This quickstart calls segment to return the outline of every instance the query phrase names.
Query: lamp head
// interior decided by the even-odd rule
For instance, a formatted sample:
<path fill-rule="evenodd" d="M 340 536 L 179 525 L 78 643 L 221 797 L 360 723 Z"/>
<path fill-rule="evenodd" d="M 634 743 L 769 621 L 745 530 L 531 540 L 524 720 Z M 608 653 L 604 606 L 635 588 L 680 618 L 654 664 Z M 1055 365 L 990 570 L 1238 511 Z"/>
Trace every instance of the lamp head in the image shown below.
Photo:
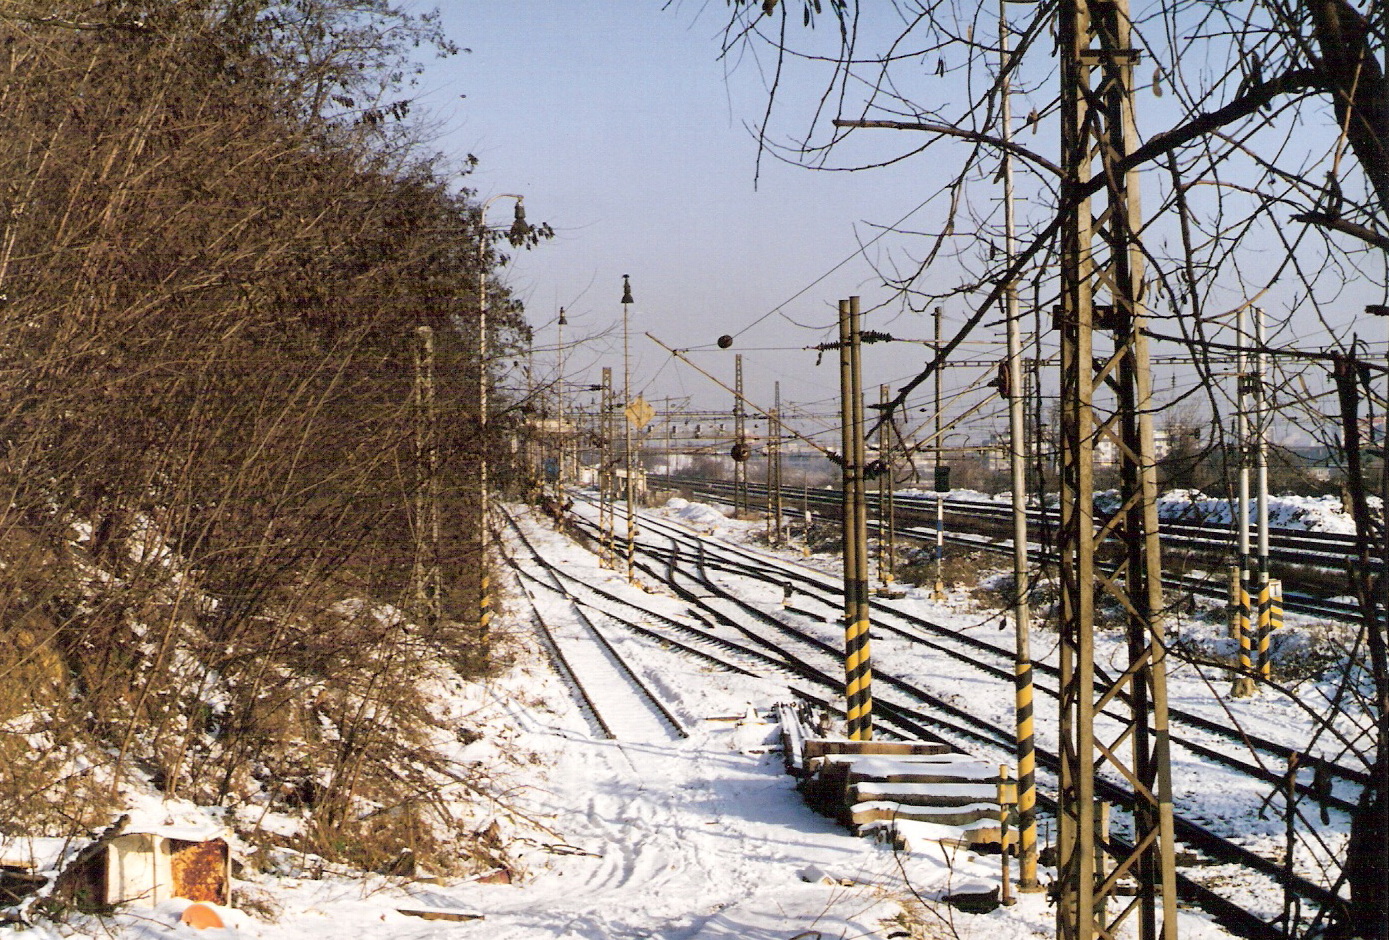
<path fill-rule="evenodd" d="M 515 211 L 513 224 L 509 232 L 509 239 L 514 243 L 520 243 L 532 234 L 532 229 L 526 220 L 523 199 L 518 197 L 515 202 Z"/>
<path fill-rule="evenodd" d="M 623 305 L 634 303 L 630 286 L 629 276 L 624 274 L 623 277 L 623 294 L 621 302 Z"/>

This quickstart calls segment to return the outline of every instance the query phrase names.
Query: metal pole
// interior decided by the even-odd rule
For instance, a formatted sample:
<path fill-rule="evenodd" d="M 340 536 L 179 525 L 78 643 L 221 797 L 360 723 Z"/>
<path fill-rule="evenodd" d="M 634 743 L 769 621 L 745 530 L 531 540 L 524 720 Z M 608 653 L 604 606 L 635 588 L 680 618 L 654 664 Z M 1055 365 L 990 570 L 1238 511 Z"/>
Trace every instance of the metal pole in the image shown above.
<path fill-rule="evenodd" d="M 839 362 L 841 401 L 841 517 L 844 619 L 846 651 L 846 704 L 849 714 L 848 732 L 852 739 L 857 728 L 854 697 L 856 675 L 849 667 L 849 661 L 856 653 L 852 629 L 857 608 L 853 594 L 857 581 L 854 570 L 857 556 L 852 545 L 856 531 L 853 520 L 854 481 L 852 430 L 853 420 L 851 403 L 852 385 L 848 300 L 842 298 L 839 302 Z"/>
<path fill-rule="evenodd" d="M 946 596 L 943 579 L 944 533 L 944 495 L 941 491 L 942 449 L 942 386 L 943 364 L 938 362 L 934 379 L 935 403 L 935 424 L 934 447 L 935 457 L 933 486 L 936 490 L 936 518 L 935 579 L 931 595 L 933 600 L 944 600 Z M 943 308 L 938 306 L 934 310 L 935 342 L 934 348 L 938 357 L 942 346 L 942 330 Z"/>
<path fill-rule="evenodd" d="M 848 736 L 850 740 L 868 740 L 871 736 L 871 665 L 867 621 L 859 619 L 861 610 L 858 594 L 865 584 L 864 573 L 858 568 L 862 557 L 856 544 L 859 533 L 857 514 L 861 467 L 857 462 L 858 448 L 853 440 L 856 428 L 853 400 L 853 336 L 850 300 L 840 300 L 839 337 L 841 402 L 842 477 L 841 527 L 843 540 L 845 656 L 845 687 Z"/>
<path fill-rule="evenodd" d="M 780 419 L 781 409 L 780 384 L 778 380 L 774 385 L 774 408 L 769 424 L 773 449 L 774 474 L 775 478 L 773 512 L 776 545 L 783 540 L 784 527 L 782 493 L 783 471 L 780 442 L 781 434 L 781 424 Z"/>
<path fill-rule="evenodd" d="M 558 436 L 558 450 L 557 473 L 555 490 L 557 503 L 562 507 L 564 500 L 564 488 L 566 477 L 566 463 L 568 455 L 568 436 L 566 426 L 565 403 L 565 363 L 564 328 L 567 324 L 565 309 L 561 306 L 557 323 L 557 367 L 556 404 L 556 428 Z"/>
<path fill-rule="evenodd" d="M 1144 329 L 1144 260 L 1138 235 L 1143 230 L 1137 170 L 1116 171 L 1138 149 L 1133 87 L 1136 59 L 1127 0 L 1061 0 L 1057 13 L 1060 90 L 1061 160 L 1059 266 L 1062 299 L 1056 320 L 1061 339 L 1062 512 L 1057 545 L 1060 562 L 1059 664 L 1060 668 L 1058 931 L 1059 940 L 1091 940 L 1130 932 L 1139 940 L 1177 940 L 1176 886 L 1165 667 L 1166 652 L 1152 418 L 1151 372 Z M 1096 800 L 1096 775 L 1102 770 L 1133 782 L 1132 831 L 1128 849 L 1096 833 L 1103 812 Z M 1095 662 L 1095 608 L 1099 590 L 1111 596 L 1126 613 L 1128 665 Z M 1115 517 L 1095 519 L 1093 474 L 1095 442 L 1107 438 L 1119 442 L 1121 494 Z M 1107 717 L 1126 704 L 1125 725 L 1096 737 L 1095 717 L 1107 705 Z M 1094 852 L 1102 841 L 1109 875 L 1100 880 Z M 1121 895 L 1122 873 L 1131 875 L 1137 891 L 1132 900 Z M 1117 542 L 1112 554 L 1102 548 L 1110 540 Z M 1087 196 L 1094 181 L 1100 195 Z"/>
<path fill-rule="evenodd" d="M 855 567 L 857 583 L 854 594 L 856 605 L 854 629 L 859 650 L 862 681 L 860 696 L 859 740 L 872 740 L 871 661 L 869 643 L 870 602 L 869 585 L 870 573 L 867 548 L 866 451 L 861 356 L 860 297 L 850 296 L 850 305 L 852 439 L 854 448 L 855 482 L 854 524 L 856 531 L 854 546 L 857 556 Z"/>
<path fill-rule="evenodd" d="M 478 375 L 478 434 L 479 490 L 478 528 L 479 559 L 478 636 L 479 654 L 484 661 L 490 656 L 492 607 L 489 561 L 489 470 L 487 454 L 489 446 L 489 346 L 487 308 L 487 246 L 486 213 L 491 204 L 498 199 L 506 198 L 516 200 L 514 228 L 524 224 L 523 196 L 513 194 L 498 194 L 485 201 L 478 213 L 478 251 L 479 303 L 477 341 Z"/>
<path fill-rule="evenodd" d="M 1257 642 L 1257 666 L 1260 678 L 1268 680 L 1272 671 L 1268 656 L 1271 618 L 1269 556 L 1270 549 L 1267 444 L 1269 416 L 1266 387 L 1265 319 L 1263 309 L 1256 307 L 1254 311 L 1255 341 L 1255 373 L 1253 386 L 1255 410 L 1255 467 L 1257 494 L 1258 553 L 1256 562 L 1258 607 L 1256 636 Z"/>
<path fill-rule="evenodd" d="M 881 595 L 890 597 L 895 579 L 894 539 L 892 503 L 892 442 L 890 422 L 882 422 L 878 429 L 878 449 L 879 463 L 877 515 L 878 521 L 878 567 Z M 890 387 L 885 384 L 880 384 L 879 404 L 886 406 L 890 399 Z"/>
<path fill-rule="evenodd" d="M 1026 441 L 1020 313 L 1016 280 L 1010 280 L 1005 290 L 1009 385 L 1010 467 L 1012 498 L 1015 643 L 1015 717 L 1016 731 L 1019 888 L 1024 891 L 1040 890 L 1037 874 L 1037 844 L 1033 676 L 1030 652 L 1029 565 L 1026 502 Z M 1005 0 L 1000 0 L 999 34 L 1001 55 L 1002 139 L 1011 142 L 1010 52 Z M 1005 146 L 1002 157 L 1005 221 L 1005 260 L 1010 264 L 1016 252 L 1012 153 Z"/>
<path fill-rule="evenodd" d="M 887 488 L 886 498 L 887 552 L 887 561 L 889 580 L 895 584 L 896 557 L 895 526 L 895 470 L 894 459 L 897 440 L 897 432 L 894 422 L 890 421 L 887 424 L 888 435 L 887 451 L 884 457 L 883 472 Z"/>
<path fill-rule="evenodd" d="M 734 457 L 734 477 L 735 487 L 734 502 L 735 516 L 746 514 L 749 510 L 748 499 L 746 458 L 748 453 L 746 441 L 742 353 L 737 353 L 735 357 L 735 395 L 734 408 L 735 430 L 735 447 L 740 455 Z"/>
<path fill-rule="evenodd" d="M 629 309 L 633 301 L 628 274 L 623 276 L 623 294 L 621 302 L 623 309 L 623 367 L 624 371 L 623 394 L 623 408 L 626 521 L 626 574 L 630 583 L 635 583 L 634 566 L 635 545 L 637 534 L 635 503 L 633 451 L 633 421 L 627 410 L 632 404 L 630 388 Z"/>
<path fill-rule="evenodd" d="M 600 538 L 601 544 L 600 561 L 604 567 L 613 567 L 615 563 L 614 542 L 614 488 L 612 478 L 612 455 L 613 385 L 611 367 L 602 367 L 602 396 L 599 475 L 600 479 Z"/>
<path fill-rule="evenodd" d="M 776 541 L 776 532 L 774 514 L 775 490 L 774 467 L 774 455 L 775 445 L 773 439 L 775 431 L 772 418 L 768 417 L 767 422 L 764 475 L 765 482 L 764 493 L 764 528 L 768 543 L 774 545 Z M 774 407 L 768 414 L 774 413 Z"/>
<path fill-rule="evenodd" d="M 1236 594 L 1234 599 L 1235 637 L 1238 647 L 1239 672 L 1232 681 L 1232 697 L 1248 697 L 1254 693 L 1254 681 L 1252 676 L 1250 587 L 1252 570 L 1250 544 L 1250 470 L 1252 447 L 1249 422 L 1251 382 L 1245 348 L 1247 344 L 1245 309 L 1241 306 L 1236 315 L 1236 431 L 1239 458 L 1237 508 L 1235 521 L 1238 548 Z"/>
<path fill-rule="evenodd" d="M 1009 780 L 1009 767 L 1002 763 L 999 767 L 999 781 L 997 791 L 997 798 L 999 810 L 999 836 L 1001 871 L 1001 884 L 1000 903 L 1005 906 L 1010 906 L 1016 903 L 1016 899 L 1012 896 L 1008 857 L 1009 815 L 1009 806 L 1017 803 L 1016 786 Z"/>

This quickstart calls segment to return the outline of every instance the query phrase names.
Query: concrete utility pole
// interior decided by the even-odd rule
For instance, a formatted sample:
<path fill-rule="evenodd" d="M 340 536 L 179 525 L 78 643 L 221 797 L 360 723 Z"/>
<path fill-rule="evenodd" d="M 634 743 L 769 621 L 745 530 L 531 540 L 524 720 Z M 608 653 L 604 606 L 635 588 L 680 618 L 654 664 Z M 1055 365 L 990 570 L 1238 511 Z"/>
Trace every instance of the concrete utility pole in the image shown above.
<path fill-rule="evenodd" d="M 555 487 L 556 502 L 562 506 L 564 499 L 564 486 L 567 479 L 566 463 L 568 452 L 568 434 L 566 425 L 564 328 L 567 324 L 565 308 L 560 307 L 557 323 L 557 369 L 556 402 L 557 460 Z"/>
<path fill-rule="evenodd" d="M 434 382 L 434 345 L 432 328 L 426 325 L 416 327 L 414 396 L 416 485 L 415 500 L 415 552 L 412 581 L 414 589 L 415 615 L 430 624 L 437 624 L 441 618 L 440 525 L 437 435 L 437 417 Z"/>
<path fill-rule="evenodd" d="M 942 378 L 944 369 L 942 363 L 935 369 L 934 386 L 935 397 L 934 438 L 934 450 L 935 458 L 933 487 L 936 491 L 936 519 L 935 578 L 931 594 L 931 599 L 941 601 L 946 599 L 943 577 L 944 535 L 944 490 L 949 489 L 948 474 L 942 463 L 943 444 L 942 433 Z M 934 312 L 934 348 L 938 356 L 942 347 L 942 329 L 943 309 L 937 305 Z"/>
<path fill-rule="evenodd" d="M 614 408 L 614 397 L 611 367 L 602 367 L 601 419 L 599 475 L 600 489 L 600 539 L 601 543 L 600 560 L 603 567 L 615 567 L 614 535 L 615 521 L 614 515 L 615 488 L 613 484 L 613 458 L 611 453 L 613 433 L 612 425 Z"/>
<path fill-rule="evenodd" d="M 780 384 L 778 380 L 774 385 L 774 405 L 769 417 L 769 471 L 772 477 L 771 494 L 772 505 L 770 513 L 773 523 L 773 543 L 778 545 L 782 542 L 784 533 L 782 491 L 783 480 L 780 442 L 781 436 L 780 414 L 781 410 Z"/>
<path fill-rule="evenodd" d="M 1012 500 L 1015 643 L 1015 706 L 1017 777 L 1019 888 L 1024 891 L 1040 890 L 1037 874 L 1037 843 L 1033 677 L 1030 649 L 1029 569 L 1027 513 L 1025 404 L 1020 313 L 1016 280 L 1010 280 L 1005 291 L 1007 350 L 1007 383 L 1003 391 L 1008 401 L 1010 437 L 1009 453 Z M 1005 0 L 1000 0 L 999 36 L 1001 57 L 1002 139 L 1011 143 L 1010 44 Z M 1014 207 L 1014 177 L 1011 151 L 1005 147 L 1002 158 L 1005 220 L 1005 260 L 1010 266 L 1017 252 Z"/>
<path fill-rule="evenodd" d="M 869 633 L 869 611 L 866 509 L 864 474 L 863 412 L 860 361 L 859 297 L 840 301 L 839 335 L 842 445 L 842 522 L 844 573 L 845 649 L 847 732 L 850 740 L 868 741 L 872 737 L 871 657 Z"/>
<path fill-rule="evenodd" d="M 626 519 L 626 543 L 625 560 L 626 574 L 630 584 L 635 581 L 634 566 L 635 546 L 637 534 L 635 499 L 633 448 L 633 420 L 627 411 L 632 405 L 630 386 L 629 309 L 633 301 L 628 274 L 623 276 L 623 293 L 621 302 L 623 309 L 623 407 L 625 487 Z"/>
<path fill-rule="evenodd" d="M 1149 362 L 1143 327 L 1143 258 L 1138 237 L 1142 225 L 1137 172 L 1117 170 L 1138 145 L 1133 106 L 1133 74 L 1140 52 L 1134 48 L 1127 0 L 1061 0 L 1057 12 L 1061 126 L 1060 251 L 1061 304 L 1055 315 L 1061 344 L 1061 502 L 1057 544 L 1060 579 L 1059 657 L 1060 697 L 1058 847 L 1058 935 L 1061 940 L 1093 940 L 1131 930 L 1138 940 L 1175 940 L 1177 925 L 1163 615 Z M 1128 661 L 1096 668 L 1094 638 L 1097 588 L 1113 596 L 1127 616 Z M 1130 845 L 1122 846 L 1101 829 L 1104 799 L 1096 784 L 1101 768 L 1129 781 L 1133 795 Z M 1115 518 L 1094 517 L 1094 448 L 1099 439 L 1117 440 L 1120 463 L 1120 499 Z M 1106 706 L 1108 715 L 1127 705 L 1122 728 L 1096 736 L 1095 717 Z M 1125 875 L 1132 878 L 1136 897 L 1121 896 Z M 1117 569 L 1102 567 L 1101 558 L 1118 556 Z M 1100 552 L 1106 541 L 1118 542 L 1113 555 Z M 1093 181 L 1101 196 L 1085 196 Z M 1111 349 L 1095 348 L 1108 334 Z"/>
<path fill-rule="evenodd" d="M 1248 697 L 1254 693 L 1250 592 L 1251 568 L 1250 533 L 1250 470 L 1252 450 L 1249 423 L 1249 409 L 1251 386 L 1245 349 L 1247 344 L 1245 310 L 1242 306 L 1236 313 L 1236 432 L 1239 460 L 1237 506 L 1234 522 L 1236 527 L 1238 558 L 1233 580 L 1233 633 L 1238 645 L 1239 672 L 1232 681 L 1231 696 L 1238 698 Z"/>
<path fill-rule="evenodd" d="M 487 239 L 486 216 L 488 208 L 498 199 L 511 199 L 515 201 L 514 219 L 511 231 L 513 237 L 520 238 L 530 231 L 525 216 L 523 197 L 515 194 L 498 194 L 485 201 L 478 213 L 478 249 L 479 305 L 477 339 L 478 381 L 477 389 L 479 442 L 478 446 L 479 486 L 478 534 L 479 556 L 478 643 L 480 655 L 484 661 L 490 656 L 492 607 L 489 558 L 489 514 L 490 502 L 488 458 L 489 390 L 490 383 L 487 293 Z"/>
<path fill-rule="evenodd" d="M 748 455 L 748 447 L 746 435 L 746 416 L 744 404 L 743 365 L 742 354 L 735 355 L 735 397 L 734 404 L 735 442 L 733 450 L 735 491 L 734 496 L 735 517 L 749 511 L 746 462 Z"/>

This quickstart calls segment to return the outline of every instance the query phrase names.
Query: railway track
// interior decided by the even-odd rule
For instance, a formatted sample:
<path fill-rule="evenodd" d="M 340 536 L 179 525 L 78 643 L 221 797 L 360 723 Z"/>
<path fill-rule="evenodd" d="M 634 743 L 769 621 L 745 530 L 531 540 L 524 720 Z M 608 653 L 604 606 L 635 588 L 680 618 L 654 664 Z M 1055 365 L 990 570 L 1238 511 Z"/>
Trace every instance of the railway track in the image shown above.
<path fill-rule="evenodd" d="M 598 621 L 616 619 L 580 603 L 567 591 L 552 567 L 544 563 L 513 518 L 507 517 L 515 536 L 528 548 L 530 558 L 519 560 L 508 554 L 507 559 L 533 612 L 534 620 L 553 657 L 585 708 L 585 712 L 607 738 L 618 741 L 647 743 L 689 736 L 687 729 L 660 696 L 656 693 L 598 625 Z M 553 594 L 560 604 L 545 604 L 537 595 L 541 590 Z"/>
<path fill-rule="evenodd" d="M 1293 612 L 1342 620 L 1356 620 L 1360 615 L 1357 605 L 1323 594 L 1326 582 L 1340 579 L 1355 556 L 1354 535 L 1275 528 L 1270 534 L 1270 556 L 1284 580 L 1283 609 Z M 1222 574 L 1163 575 L 1168 589 L 1223 601 L 1229 593 L 1223 570 L 1233 556 L 1233 537 L 1229 527 L 1164 521 L 1161 531 L 1165 547 L 1208 560 Z M 988 552 L 1011 555 L 1011 507 L 975 500 L 946 499 L 947 523 L 944 536 L 946 542 Z M 935 498 L 900 494 L 894 497 L 899 519 L 896 530 L 899 536 L 930 543 L 937 538 L 933 520 L 923 525 L 911 524 L 912 516 L 934 518 Z M 735 486 L 724 481 L 658 477 L 661 482 L 690 490 L 728 505 Z M 805 490 L 800 498 L 787 498 L 787 503 L 803 502 L 809 511 L 836 515 L 840 512 L 840 494 L 832 490 Z M 1035 532 L 1057 524 L 1055 510 L 1029 509 L 1029 524 Z M 765 497 L 765 487 L 749 482 L 749 495 Z M 1303 584 L 1303 571 L 1320 572 L 1313 583 Z M 1034 542 L 1029 549 L 1034 556 L 1043 557 L 1044 545 Z M 870 529 L 877 529 L 876 520 L 869 520 Z"/>
<path fill-rule="evenodd" d="M 786 610 L 825 623 L 838 623 L 842 609 L 842 584 L 821 572 L 727 543 L 706 549 L 702 564 L 749 578 L 765 578 L 770 567 L 776 571 L 783 590 L 788 582 L 798 591 Z M 1013 681 L 1013 648 L 965 634 L 904 610 L 894 602 L 875 598 L 870 601 L 874 614 L 874 627 L 978 669 L 992 679 Z M 1168 712 L 1175 726 L 1190 729 L 1189 735 L 1174 734 L 1173 740 L 1201 757 L 1218 761 L 1271 784 L 1279 784 L 1283 777 L 1264 768 L 1268 763 L 1284 767 L 1293 754 L 1290 748 L 1249 732 L 1237 730 L 1177 706 Z M 1350 812 L 1354 801 L 1304 784 L 1298 791 L 1319 805 Z M 1367 781 L 1363 771 L 1331 761 L 1322 761 L 1325 775 L 1358 788 Z M 1035 672 L 1052 679 L 1060 679 L 1057 667 L 1044 661 L 1033 664 Z M 1246 762 L 1228 753 L 1231 745 L 1248 749 L 1256 758 Z M 1057 689 L 1039 681 L 1038 691 L 1055 698 Z M 1215 746 L 1198 738 L 1197 734 L 1216 737 Z"/>
<path fill-rule="evenodd" d="M 1313 564 L 1341 570 L 1355 552 L 1355 535 L 1273 527 L 1270 531 L 1270 559 L 1300 565 Z M 1234 535 L 1229 523 L 1205 523 L 1167 520 L 1162 523 L 1163 536 L 1196 547 L 1227 554 L 1232 550 Z M 997 520 L 1001 524 L 1011 524 L 1011 505 L 946 497 L 944 504 L 946 513 Z M 788 505 L 803 500 L 809 505 L 838 510 L 840 494 L 832 489 L 803 489 L 799 497 L 793 488 L 786 488 L 784 500 Z M 671 485 L 698 489 L 704 492 L 726 496 L 734 493 L 734 484 L 726 481 L 654 476 L 655 480 Z M 935 496 L 897 493 L 894 498 L 897 510 L 935 516 Z M 1034 526 L 1056 526 L 1058 517 L 1054 507 L 1028 509 L 1029 523 Z M 748 494 L 766 500 L 766 487 L 749 481 Z"/>
<path fill-rule="evenodd" d="M 643 513 L 636 565 L 643 576 L 663 583 L 689 605 L 691 622 L 674 628 L 737 651 L 747 668 L 771 669 L 792 679 L 798 694 L 824 706 L 836 698 L 843 682 L 838 633 L 839 586 L 827 575 L 764 553 L 706 539 L 686 528 Z M 1008 759 L 1012 749 L 1012 725 L 998 716 L 983 716 L 948 693 L 937 693 L 913 678 L 894 675 L 877 666 L 875 713 L 880 727 L 904 736 L 936 740 L 990 759 Z M 1308 907 L 1337 906 L 1340 899 L 1311 875 L 1286 870 L 1282 859 L 1269 857 L 1233 841 L 1235 834 L 1216 820 L 1200 820 L 1178 807 L 1177 835 L 1200 865 L 1234 864 L 1267 880 L 1271 896 L 1287 892 Z M 1173 715 L 1174 743 L 1191 757 L 1267 784 L 1272 791 L 1283 784 L 1282 768 L 1292 751 L 1279 743 L 1230 729 L 1197 714 L 1176 709 Z M 980 681 L 1012 683 L 1012 650 L 959 632 L 874 599 L 874 630 L 978 670 Z M 1182 891 L 1249 937 L 1270 937 L 1280 932 L 1264 917 L 1239 910 L 1239 905 L 1184 875 Z M 1327 812 L 1346 812 L 1352 807 L 1363 773 L 1325 760 L 1323 770 L 1335 781 L 1330 790 L 1299 781 L 1299 796 Z M 1129 801 L 1118 781 L 1104 781 L 1101 796 L 1121 807 Z M 1037 755 L 1044 776 L 1058 767 L 1055 755 L 1044 750 Z M 792 602 L 783 610 L 779 602 L 788 583 L 792 586 Z M 1036 663 L 1038 674 L 1055 677 L 1055 667 Z M 1055 690 L 1039 681 L 1039 693 L 1055 695 Z M 1054 807 L 1051 797 L 1042 792 L 1039 804 Z M 595 531 L 591 520 L 580 517 L 579 524 Z M 1323 846 L 1323 852 L 1335 856 L 1335 846 Z"/>

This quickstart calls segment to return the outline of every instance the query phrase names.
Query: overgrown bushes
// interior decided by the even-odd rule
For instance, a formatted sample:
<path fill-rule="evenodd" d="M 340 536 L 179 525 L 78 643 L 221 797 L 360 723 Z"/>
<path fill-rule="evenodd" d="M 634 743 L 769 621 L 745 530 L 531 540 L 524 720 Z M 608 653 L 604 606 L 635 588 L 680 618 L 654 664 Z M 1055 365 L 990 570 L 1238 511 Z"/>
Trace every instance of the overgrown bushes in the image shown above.
<path fill-rule="evenodd" d="M 412 153 L 402 104 L 377 93 L 411 40 L 438 41 L 430 19 L 409 17 L 376 0 L 199 1 L 191 3 L 11 4 L 0 18 L 0 104 L 9 119 L 0 147 L 4 191 L 0 233 L 0 697 L 0 833 L 66 832 L 102 821 L 133 772 L 171 794 L 221 804 L 254 799 L 313 807 L 312 847 L 345 852 L 364 814 L 389 813 L 400 832 L 413 832 L 422 816 L 401 817 L 440 782 L 416 749 L 430 723 L 417 688 L 423 664 L 442 656 L 469 662 L 466 600 L 478 568 L 471 459 L 496 443 L 476 439 L 476 286 L 480 268 L 500 261 L 468 195 Z M 437 622 L 412 609 L 414 564 L 422 535 L 420 426 L 433 419 L 437 476 L 429 491 L 445 521 L 438 554 L 447 593 Z M 518 308 L 498 285 L 489 309 L 493 348 L 504 353 L 526 339 Z M 415 399 L 417 327 L 432 328 L 437 412 L 424 416 Z"/>

